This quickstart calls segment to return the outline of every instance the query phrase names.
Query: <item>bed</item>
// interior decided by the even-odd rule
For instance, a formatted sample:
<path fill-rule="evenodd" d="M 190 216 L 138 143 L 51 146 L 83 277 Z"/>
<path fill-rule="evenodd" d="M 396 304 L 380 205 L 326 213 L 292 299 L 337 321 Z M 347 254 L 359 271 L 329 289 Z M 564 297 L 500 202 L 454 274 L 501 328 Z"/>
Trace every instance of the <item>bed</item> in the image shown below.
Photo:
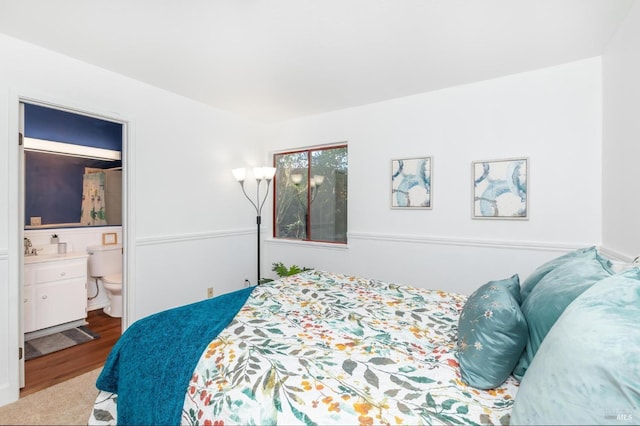
<path fill-rule="evenodd" d="M 556 394 L 574 400 L 576 395 L 562 395 L 563 384 L 533 380 L 554 369 L 546 357 L 558 361 L 562 353 L 586 350 L 574 341 L 569 349 L 563 343 L 572 333 L 563 328 L 561 338 L 550 333 L 554 322 L 562 323 L 564 310 L 591 287 L 606 288 L 617 285 L 639 290 L 622 292 L 627 299 L 640 298 L 640 275 L 636 267 L 619 274 L 592 247 L 571 253 L 542 266 L 521 284 L 517 275 L 485 284 L 469 296 L 314 270 L 183 307 L 163 312 L 134 323 L 116 344 L 97 382 L 99 392 L 88 424 L 193 424 L 216 425 L 243 424 L 507 424 L 511 423 L 526 424 L 551 420 L 532 417 L 546 404 L 553 406 Z M 548 349 L 541 340 L 534 351 L 525 300 L 552 286 L 557 301 L 557 279 L 546 285 L 546 279 L 565 275 L 568 271 L 554 271 L 579 259 L 575 267 L 582 272 L 588 262 L 601 264 L 593 282 L 564 305 L 547 331 L 556 346 Z M 633 397 L 619 400 L 606 411 L 591 411 L 596 424 L 638 418 L 639 392 Z M 579 421 L 584 418 L 577 406 L 568 411 L 561 403 L 559 408 L 545 411 L 557 423 L 561 423 L 560 411 L 567 411 Z M 521 393 L 526 392 L 529 402 L 541 400 L 543 405 L 519 403 Z M 627 366 L 626 383 L 640 378 Z M 594 403 L 580 395 L 578 406 Z M 616 361 L 609 356 L 608 367 L 616 368 Z M 636 339 L 625 329 L 627 343 Z M 609 278 L 612 283 L 593 285 Z M 613 380 L 608 371 L 602 380 Z M 534 302 L 527 309 L 539 310 Z M 556 386 L 554 393 L 543 386 Z M 631 312 L 637 316 L 640 303 Z M 528 373 L 514 374 L 520 368 Z M 181 325 L 180 320 L 196 326 Z"/>

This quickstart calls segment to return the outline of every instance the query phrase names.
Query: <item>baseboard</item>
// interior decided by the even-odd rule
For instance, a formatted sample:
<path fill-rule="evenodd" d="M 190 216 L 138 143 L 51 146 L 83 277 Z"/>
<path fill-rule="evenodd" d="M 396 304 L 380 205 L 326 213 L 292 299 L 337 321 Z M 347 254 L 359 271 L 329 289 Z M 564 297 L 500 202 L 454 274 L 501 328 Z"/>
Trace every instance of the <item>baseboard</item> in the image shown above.
<path fill-rule="evenodd" d="M 25 341 L 31 340 L 40 337 L 71 329 L 80 326 L 86 325 L 89 323 L 84 319 L 74 321 L 70 322 L 31 332 L 25 333 L 24 338 Z"/>

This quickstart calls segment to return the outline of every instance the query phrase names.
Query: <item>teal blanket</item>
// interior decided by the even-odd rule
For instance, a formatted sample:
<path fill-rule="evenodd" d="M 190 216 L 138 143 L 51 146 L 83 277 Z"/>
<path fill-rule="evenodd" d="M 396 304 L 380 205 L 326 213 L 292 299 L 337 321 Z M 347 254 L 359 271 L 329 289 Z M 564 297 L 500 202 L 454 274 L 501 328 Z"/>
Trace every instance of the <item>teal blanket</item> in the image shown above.
<path fill-rule="evenodd" d="M 142 319 L 131 325 L 120 338 L 112 350 L 96 383 L 98 389 L 118 394 L 117 411 L 117 423 L 121 425 L 161 425 L 180 424 L 185 394 L 194 369 L 207 346 L 235 316 L 245 303 L 254 287 L 244 289 L 199 302 L 161 312 Z"/>

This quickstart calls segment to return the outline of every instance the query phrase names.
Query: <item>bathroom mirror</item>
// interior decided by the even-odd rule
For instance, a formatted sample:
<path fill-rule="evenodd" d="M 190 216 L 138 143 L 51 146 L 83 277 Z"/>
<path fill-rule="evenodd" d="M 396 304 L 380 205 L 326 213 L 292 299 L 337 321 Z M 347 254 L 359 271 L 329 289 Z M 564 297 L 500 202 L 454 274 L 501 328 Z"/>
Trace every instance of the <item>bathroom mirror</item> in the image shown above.
<path fill-rule="evenodd" d="M 122 163 L 121 156 L 123 136 L 123 124 L 72 112 L 23 102 L 24 126 L 23 146 L 24 150 L 25 229 L 122 225 Z"/>
<path fill-rule="evenodd" d="M 25 151 L 25 229 L 31 229 L 71 227 L 122 225 L 122 170 L 120 161 L 108 161 L 37 152 Z"/>

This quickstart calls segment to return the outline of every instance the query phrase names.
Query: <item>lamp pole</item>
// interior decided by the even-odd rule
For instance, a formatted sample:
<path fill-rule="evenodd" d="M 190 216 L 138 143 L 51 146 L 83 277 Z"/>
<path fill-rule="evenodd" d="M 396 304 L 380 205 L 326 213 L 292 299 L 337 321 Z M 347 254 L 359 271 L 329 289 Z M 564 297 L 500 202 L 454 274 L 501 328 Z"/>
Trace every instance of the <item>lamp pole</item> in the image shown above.
<path fill-rule="evenodd" d="M 245 189 L 244 182 L 246 175 L 246 168 L 233 169 L 232 172 L 234 176 L 238 181 L 245 196 L 250 202 L 256 210 L 257 238 L 257 278 L 256 285 L 260 284 L 261 275 L 260 271 L 261 263 L 260 246 L 261 241 L 260 237 L 261 217 L 261 212 L 268 195 L 270 184 L 275 174 L 276 168 L 270 167 L 257 167 L 253 169 L 253 173 L 256 180 L 256 201 L 254 202 L 248 195 Z M 261 201 L 260 192 L 260 188 L 262 181 L 266 181 L 266 190 L 264 196 Z"/>

